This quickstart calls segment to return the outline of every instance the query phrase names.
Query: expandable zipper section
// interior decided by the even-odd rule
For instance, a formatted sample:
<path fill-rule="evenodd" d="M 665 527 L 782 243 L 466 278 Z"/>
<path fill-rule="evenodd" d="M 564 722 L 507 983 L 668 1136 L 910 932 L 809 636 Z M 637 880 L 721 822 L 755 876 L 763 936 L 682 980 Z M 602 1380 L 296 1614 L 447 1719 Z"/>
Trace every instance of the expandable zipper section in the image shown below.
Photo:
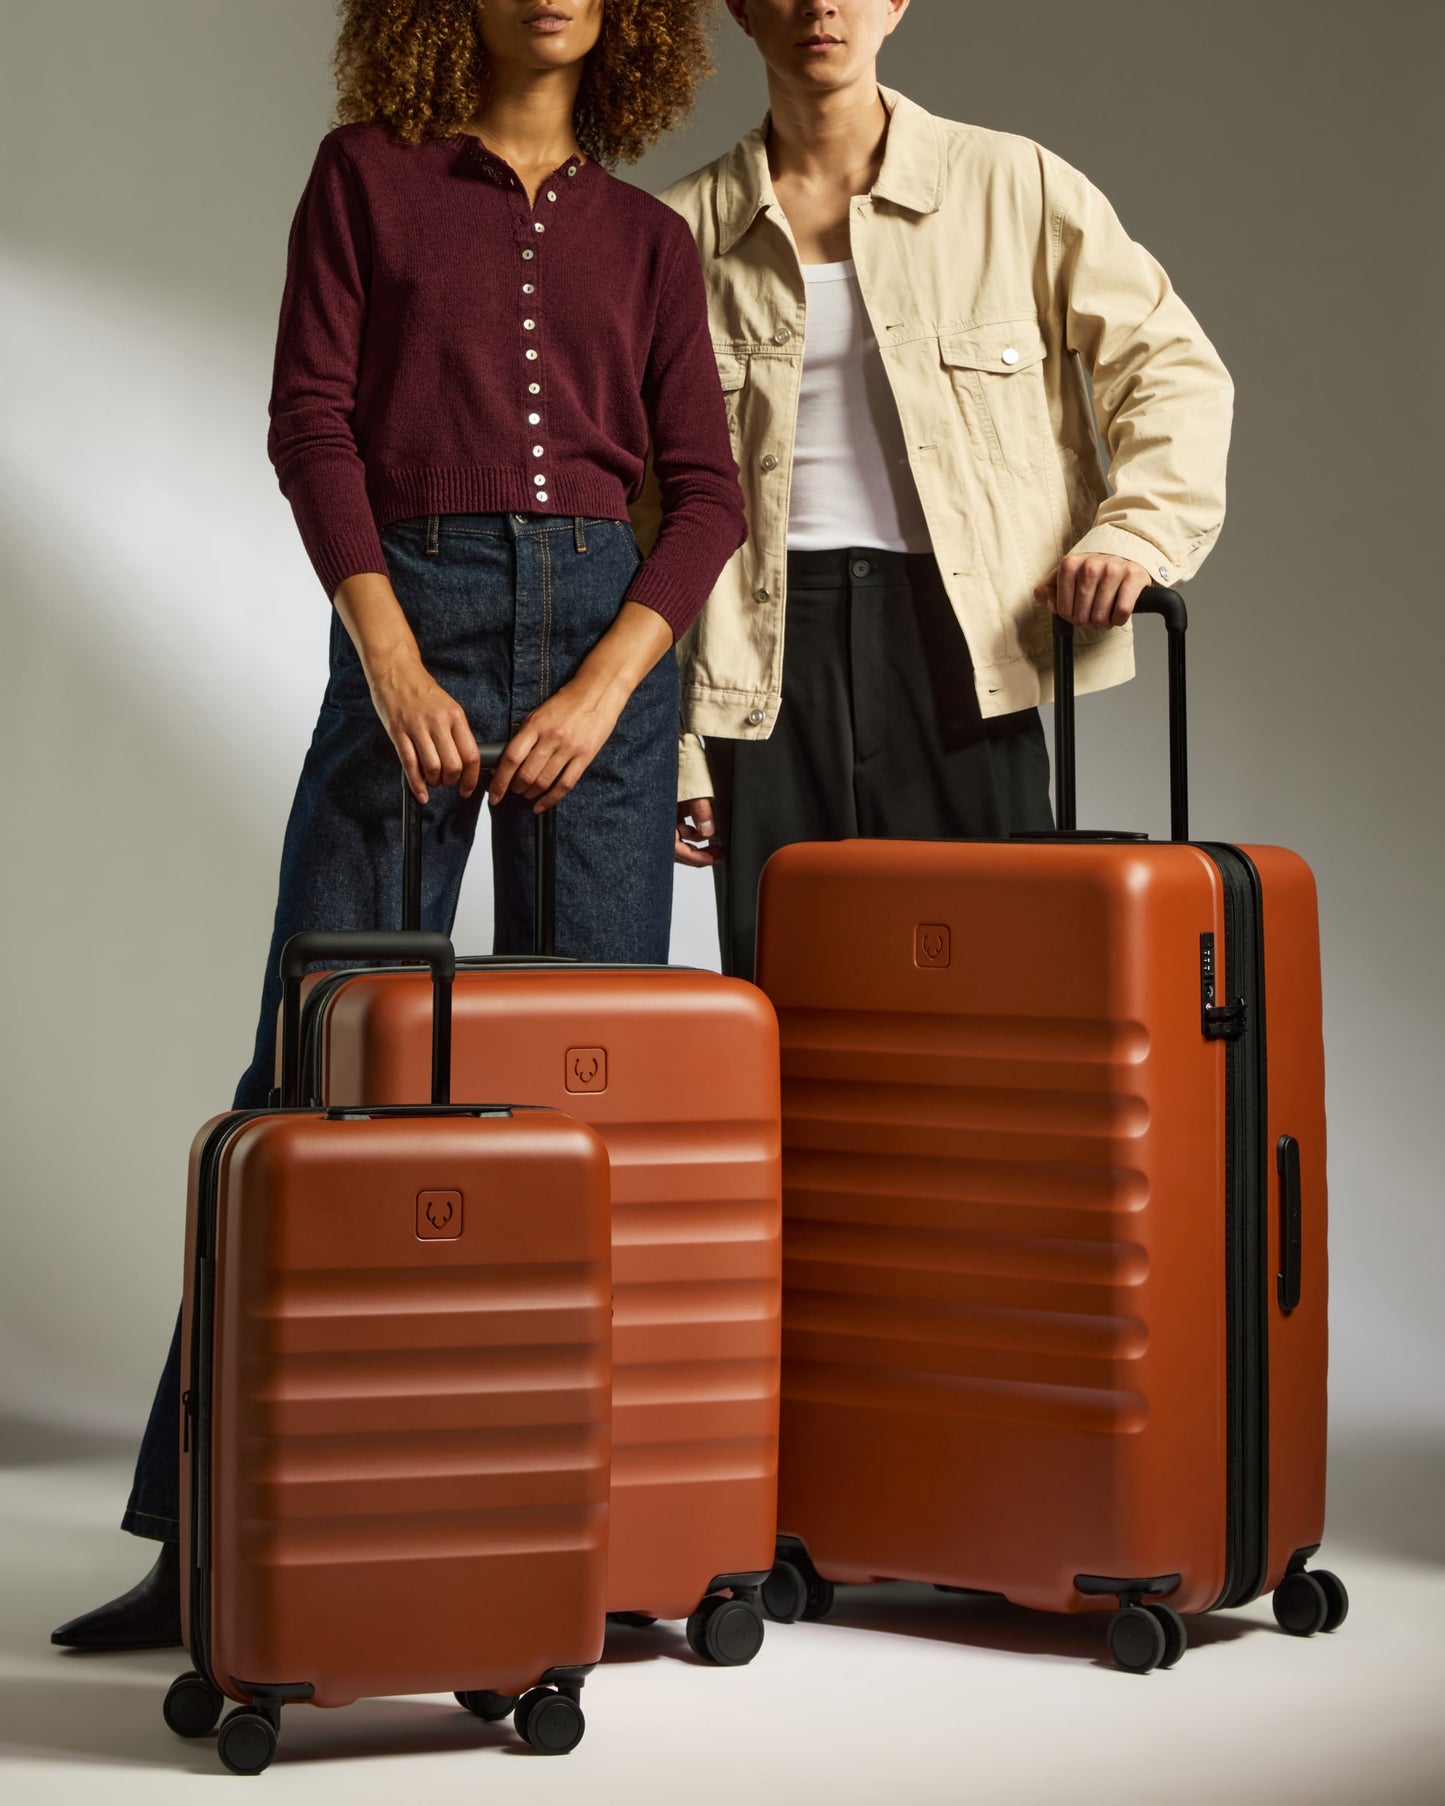
<path fill-rule="evenodd" d="M 190 1587 L 190 1654 L 200 1675 L 220 1689 L 210 1663 L 211 1602 L 210 1465 L 212 1402 L 215 1248 L 219 1164 L 224 1147 L 239 1128 L 260 1116 L 275 1115 L 274 1111 L 250 1110 L 233 1113 L 215 1126 L 202 1151 L 198 1167 L 195 1266 L 192 1291 L 191 1389 L 193 1416 L 189 1419 L 191 1576 Z"/>
<path fill-rule="evenodd" d="M 1224 1008 L 1241 1008 L 1242 1028 L 1226 1041 L 1225 1110 L 1226 1203 L 1225 1212 L 1227 1447 L 1226 1563 L 1223 1587 L 1211 1610 L 1243 1604 L 1259 1595 L 1267 1576 L 1268 1471 L 1268 1206 L 1266 1033 L 1263 952 L 1262 890 L 1255 866 L 1238 848 L 1216 843 L 1197 843 L 1221 871 L 1224 908 Z"/>

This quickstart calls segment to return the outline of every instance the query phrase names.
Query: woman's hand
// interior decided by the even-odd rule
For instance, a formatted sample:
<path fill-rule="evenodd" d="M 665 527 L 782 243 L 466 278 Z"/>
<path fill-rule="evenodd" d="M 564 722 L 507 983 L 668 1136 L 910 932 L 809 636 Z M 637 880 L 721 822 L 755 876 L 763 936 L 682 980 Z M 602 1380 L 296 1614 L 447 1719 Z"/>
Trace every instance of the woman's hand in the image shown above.
<path fill-rule="evenodd" d="M 462 707 L 427 673 L 413 634 L 387 577 L 377 573 L 362 573 L 346 578 L 332 600 L 356 648 L 376 711 L 396 750 L 410 790 L 421 805 L 428 800 L 428 785 L 460 783 L 462 796 L 472 795 L 480 779 L 480 753 Z"/>
<path fill-rule="evenodd" d="M 489 802 L 495 807 L 510 789 L 534 802 L 537 813 L 553 807 L 570 793 L 611 734 L 631 691 L 615 685 L 600 689 L 583 682 L 580 673 L 530 714 L 506 747 L 489 786 Z"/>
<path fill-rule="evenodd" d="M 418 654 L 366 672 L 374 706 L 396 750 L 409 787 L 419 803 L 428 801 L 428 785 L 460 785 L 461 796 L 471 796 L 480 781 L 480 753 L 463 709 L 427 672 Z"/>
<path fill-rule="evenodd" d="M 532 712 L 509 742 L 489 785 L 489 804 L 497 806 L 510 789 L 533 801 L 536 814 L 554 806 L 570 793 L 611 734 L 635 688 L 672 646 L 672 632 L 658 612 L 644 605 L 625 600 L 615 621 L 582 663 L 574 677 Z"/>

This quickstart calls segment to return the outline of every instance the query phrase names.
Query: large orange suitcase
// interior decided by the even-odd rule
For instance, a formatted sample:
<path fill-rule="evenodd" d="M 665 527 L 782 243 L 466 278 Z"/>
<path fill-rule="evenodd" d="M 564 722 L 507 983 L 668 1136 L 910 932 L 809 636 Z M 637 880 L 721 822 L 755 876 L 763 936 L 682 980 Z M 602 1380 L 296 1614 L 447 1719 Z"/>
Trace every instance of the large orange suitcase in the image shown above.
<path fill-rule="evenodd" d="M 191 1150 L 183 1329 L 182 1630 L 195 1668 L 171 1686 L 166 1721 L 184 1736 L 209 1732 L 226 1697 L 240 1704 L 220 1726 L 219 1757 L 232 1772 L 259 1773 L 274 1754 L 283 1703 L 341 1706 L 363 1696 L 450 1691 L 483 1719 L 508 1715 L 534 1749 L 561 1754 L 582 1737 L 582 1678 L 600 1656 L 604 1633 L 610 1401 L 610 1294 L 607 1162 L 598 1136 L 557 1112 L 425 1103 L 400 1110 L 279 1109 L 227 1113 L 204 1127 Z M 347 957 L 428 959 L 437 999 L 433 1097 L 445 1099 L 451 944 L 439 935 L 297 935 L 283 952 L 288 1048 L 293 1048 L 299 978 L 308 959 Z"/>
<path fill-rule="evenodd" d="M 758 982 L 777 1006 L 782 1040 L 784 1147 L 784 1349 L 778 1563 L 763 1593 L 770 1616 L 823 1616 L 835 1583 L 907 1578 L 1070 1613 L 1116 1603 L 1107 1638 L 1116 1663 L 1140 1671 L 1177 1661 L 1187 1642 L 1183 1614 L 1242 1604 L 1271 1589 L 1279 1622 L 1299 1634 L 1338 1626 L 1348 1602 L 1335 1576 L 1305 1570 L 1323 1535 L 1326 1395 L 1325 1125 L 1317 901 L 1309 868 L 1286 850 L 1187 842 L 1183 599 L 1156 589 L 1140 609 L 1166 615 L 1171 651 L 1173 842 L 1073 831 L 1072 641 L 1061 623 L 1056 648 L 1058 834 L 996 843 L 849 842 L 790 846 L 762 874 Z"/>
<path fill-rule="evenodd" d="M 501 1095 L 566 1110 L 596 1128 L 611 1162 L 614 1283 L 612 1469 L 608 1612 L 630 1623 L 686 1617 L 689 1642 L 702 1659 L 731 1666 L 753 1659 L 764 1633 L 757 1593 L 774 1560 L 781 1283 L 778 1040 L 773 1008 L 755 987 L 711 973 L 672 967 L 588 966 L 550 956 L 555 855 L 550 811 L 538 820 L 536 957 L 461 959 L 453 1001 L 455 1086 L 466 1097 Z M 428 1012 L 426 978 L 418 972 L 352 969 L 308 978 L 303 1017 L 303 1094 L 334 1104 L 407 1103 L 426 1095 Z M 420 918 L 420 821 L 405 793 L 403 921 Z M 501 748 L 486 747 L 482 764 L 494 765 Z"/>

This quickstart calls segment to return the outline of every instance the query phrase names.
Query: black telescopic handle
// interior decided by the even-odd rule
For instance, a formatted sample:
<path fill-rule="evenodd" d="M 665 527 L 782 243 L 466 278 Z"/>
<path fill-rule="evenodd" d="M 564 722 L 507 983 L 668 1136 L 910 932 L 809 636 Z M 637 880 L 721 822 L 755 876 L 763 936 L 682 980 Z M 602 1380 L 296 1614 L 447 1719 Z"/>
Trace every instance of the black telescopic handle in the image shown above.
<path fill-rule="evenodd" d="M 534 928 L 534 953 L 548 957 L 555 955 L 556 933 L 556 811 L 554 807 L 535 817 Z M 420 930 L 422 887 L 422 813 L 403 775 L 403 855 L 402 922 L 404 930 Z M 481 770 L 488 775 L 499 765 L 505 747 L 498 742 L 480 746 Z"/>
<path fill-rule="evenodd" d="M 1169 660 L 1171 840 L 1189 840 L 1185 640 L 1188 622 L 1185 600 L 1176 590 L 1151 585 L 1139 597 L 1133 613 L 1159 615 L 1168 631 Z M 1077 829 L 1076 746 L 1074 711 L 1074 635 L 1072 625 L 1055 615 L 1053 621 L 1055 708 L 1055 794 L 1057 827 L 1064 832 Z"/>
<path fill-rule="evenodd" d="M 299 1107 L 302 1060 L 300 990 L 305 970 L 311 962 L 349 959 L 376 962 L 426 963 L 431 969 L 433 988 L 432 1103 L 443 1104 L 450 1102 L 451 1072 L 451 1000 L 456 958 L 449 938 L 437 933 L 378 931 L 316 932 L 294 934 L 284 945 L 279 965 L 283 991 L 281 1100 L 283 1107 Z"/>

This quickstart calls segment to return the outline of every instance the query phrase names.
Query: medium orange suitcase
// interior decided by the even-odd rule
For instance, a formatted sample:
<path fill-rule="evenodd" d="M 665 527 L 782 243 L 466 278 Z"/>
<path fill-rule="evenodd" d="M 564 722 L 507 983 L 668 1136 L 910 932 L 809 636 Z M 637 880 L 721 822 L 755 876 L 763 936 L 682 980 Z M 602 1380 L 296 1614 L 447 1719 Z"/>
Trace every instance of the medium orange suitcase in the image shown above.
<path fill-rule="evenodd" d="M 610 1157 L 614 1288 L 612 1462 L 608 1611 L 631 1624 L 685 1617 L 691 1647 L 706 1661 L 732 1666 L 752 1660 L 763 1640 L 758 1591 L 775 1554 L 781 1245 L 778 1041 L 773 1008 L 754 985 L 677 967 L 588 966 L 549 956 L 555 855 L 550 812 L 540 817 L 536 880 L 538 957 L 460 959 L 453 1002 L 455 1086 L 469 1098 L 499 1095 L 566 1110 L 597 1129 Z M 413 1102 L 426 1094 L 428 990 L 420 972 L 352 970 L 308 978 L 303 1017 L 303 1094 L 336 1105 Z M 405 793 L 403 920 L 415 925 L 420 915 L 420 820 Z M 486 747 L 482 764 L 493 766 L 501 748 Z"/>
<path fill-rule="evenodd" d="M 364 1696 L 456 1691 L 459 1702 L 487 1720 L 508 1715 L 535 1750 L 561 1754 L 583 1735 L 579 1690 L 603 1646 L 609 1477 L 610 1302 L 607 1160 L 595 1132 L 558 1112 L 436 1103 L 396 1110 L 278 1109 L 227 1113 L 202 1129 L 191 1152 L 183 1329 L 182 1630 L 195 1668 L 171 1686 L 166 1721 L 183 1736 L 205 1735 L 228 1698 L 239 1703 L 220 1726 L 219 1757 L 232 1772 L 259 1773 L 274 1755 L 284 1702 L 342 1706 Z M 445 1099 L 452 950 L 444 936 L 297 935 L 282 954 L 288 1032 L 295 1029 L 300 974 L 308 960 L 345 957 L 425 959 L 432 965 L 436 1006 L 433 1097 Z"/>
<path fill-rule="evenodd" d="M 1155 589 L 1140 610 L 1165 615 L 1170 641 L 1174 840 L 1073 831 L 1072 636 L 1061 623 L 1056 644 L 1058 834 L 996 843 L 849 842 L 789 846 L 762 874 L 758 981 L 777 1007 L 782 1041 L 784 1148 L 784 1349 L 778 1561 L 763 1596 L 772 1617 L 823 1616 L 835 1583 L 903 1579 L 992 1594 L 1051 1612 L 1117 1606 L 1107 1631 L 1114 1661 L 1132 1671 L 1173 1664 L 1186 1648 L 1185 1614 L 1242 1604 L 1271 1589 L 1282 1626 L 1301 1635 L 1340 1624 L 1348 1598 L 1333 1574 L 1305 1569 L 1323 1536 L 1326 1393 L 1325 1123 L 1317 903 L 1309 868 L 1289 851 L 1187 842 L 1183 599 Z"/>

